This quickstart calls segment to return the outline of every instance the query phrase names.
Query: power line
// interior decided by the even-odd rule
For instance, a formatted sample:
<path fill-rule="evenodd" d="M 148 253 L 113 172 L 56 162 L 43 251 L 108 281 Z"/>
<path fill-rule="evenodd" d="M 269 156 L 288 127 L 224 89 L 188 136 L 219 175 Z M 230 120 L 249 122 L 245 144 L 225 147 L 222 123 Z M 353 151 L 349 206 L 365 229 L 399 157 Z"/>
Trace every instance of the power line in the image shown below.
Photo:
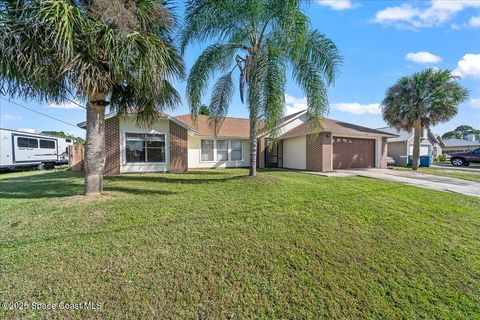
<path fill-rule="evenodd" d="M 49 118 L 63 123 L 74 127 L 77 128 L 79 127 L 76 125 L 62 120 L 51 116 L 38 111 L 13 101 L 11 101 L 2 97 L 0 97 L 0 99 L 11 103 L 23 108 L 31 111 Z"/>
<path fill-rule="evenodd" d="M 67 97 L 64 98 L 66 99 L 72 103 L 78 106 L 79 107 L 80 107 L 86 110 L 87 108 L 83 106 L 75 101 Z"/>

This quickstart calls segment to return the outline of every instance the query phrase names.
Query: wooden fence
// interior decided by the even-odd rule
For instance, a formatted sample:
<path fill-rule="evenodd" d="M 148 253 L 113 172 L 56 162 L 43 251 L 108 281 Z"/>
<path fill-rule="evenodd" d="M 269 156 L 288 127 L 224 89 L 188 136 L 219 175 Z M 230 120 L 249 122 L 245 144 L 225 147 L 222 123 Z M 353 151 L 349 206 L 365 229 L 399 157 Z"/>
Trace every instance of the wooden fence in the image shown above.
<path fill-rule="evenodd" d="M 69 168 L 71 171 L 80 172 L 84 170 L 84 146 L 82 145 L 73 145 L 68 147 Z"/>

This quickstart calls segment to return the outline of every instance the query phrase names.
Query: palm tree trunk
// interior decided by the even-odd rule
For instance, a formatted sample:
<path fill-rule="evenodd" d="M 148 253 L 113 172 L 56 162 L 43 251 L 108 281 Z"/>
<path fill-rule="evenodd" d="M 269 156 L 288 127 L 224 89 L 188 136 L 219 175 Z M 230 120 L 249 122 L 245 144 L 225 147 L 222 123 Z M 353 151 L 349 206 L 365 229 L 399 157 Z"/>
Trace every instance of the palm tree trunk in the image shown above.
<path fill-rule="evenodd" d="M 257 125 L 256 116 L 251 113 L 253 112 L 250 112 L 250 160 L 249 175 L 252 176 L 256 176 L 256 167 L 257 147 Z"/>
<path fill-rule="evenodd" d="M 422 130 L 421 121 L 420 119 L 415 121 L 414 135 L 414 139 L 413 156 L 412 170 L 416 171 L 418 168 L 420 149 L 420 138 Z"/>
<path fill-rule="evenodd" d="M 85 195 L 93 195 L 100 194 L 103 190 L 103 172 L 105 164 L 105 98 L 106 98 L 105 94 L 99 93 L 95 93 L 90 96 L 87 106 L 87 122 L 86 131 L 85 154 Z"/>

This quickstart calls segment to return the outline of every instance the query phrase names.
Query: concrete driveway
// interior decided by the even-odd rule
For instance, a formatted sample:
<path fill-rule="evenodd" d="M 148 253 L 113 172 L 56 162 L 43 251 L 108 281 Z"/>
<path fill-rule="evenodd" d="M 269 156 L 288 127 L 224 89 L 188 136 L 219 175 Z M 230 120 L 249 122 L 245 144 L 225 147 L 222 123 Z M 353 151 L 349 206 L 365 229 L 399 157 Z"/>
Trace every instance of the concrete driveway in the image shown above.
<path fill-rule="evenodd" d="M 452 178 L 430 175 L 416 172 L 400 171 L 388 169 L 354 169 L 350 170 L 339 170 L 336 172 L 340 176 L 353 175 L 389 181 L 398 182 L 429 189 L 452 192 L 471 196 L 480 197 L 480 183 L 476 182 Z M 329 176 L 335 176 L 335 173 L 334 173 Z"/>

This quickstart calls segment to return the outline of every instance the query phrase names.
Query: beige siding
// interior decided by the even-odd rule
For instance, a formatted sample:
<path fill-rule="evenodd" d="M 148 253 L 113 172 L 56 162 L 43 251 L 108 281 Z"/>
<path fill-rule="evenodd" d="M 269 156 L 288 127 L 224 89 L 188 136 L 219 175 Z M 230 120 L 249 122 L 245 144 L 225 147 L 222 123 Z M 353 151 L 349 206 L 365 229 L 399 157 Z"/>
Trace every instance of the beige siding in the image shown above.
<path fill-rule="evenodd" d="M 305 170 L 306 168 L 306 136 L 298 136 L 300 137 L 288 138 L 283 140 L 283 167 L 285 168 Z"/>
<path fill-rule="evenodd" d="M 188 136 L 188 169 L 197 168 L 215 168 L 238 167 L 248 167 L 250 163 L 250 157 L 249 140 L 240 138 L 203 137 L 193 136 Z M 201 139 L 210 140 L 242 140 L 242 151 L 243 159 L 236 161 L 217 161 L 217 156 L 216 149 L 214 149 L 214 161 L 201 161 Z M 229 146 L 230 148 L 230 141 Z"/>
<path fill-rule="evenodd" d="M 387 147 L 388 149 L 388 156 L 391 157 L 395 160 L 395 164 L 398 165 L 406 165 L 407 163 L 407 143 L 403 142 L 392 142 L 394 143 L 389 142 Z"/>

